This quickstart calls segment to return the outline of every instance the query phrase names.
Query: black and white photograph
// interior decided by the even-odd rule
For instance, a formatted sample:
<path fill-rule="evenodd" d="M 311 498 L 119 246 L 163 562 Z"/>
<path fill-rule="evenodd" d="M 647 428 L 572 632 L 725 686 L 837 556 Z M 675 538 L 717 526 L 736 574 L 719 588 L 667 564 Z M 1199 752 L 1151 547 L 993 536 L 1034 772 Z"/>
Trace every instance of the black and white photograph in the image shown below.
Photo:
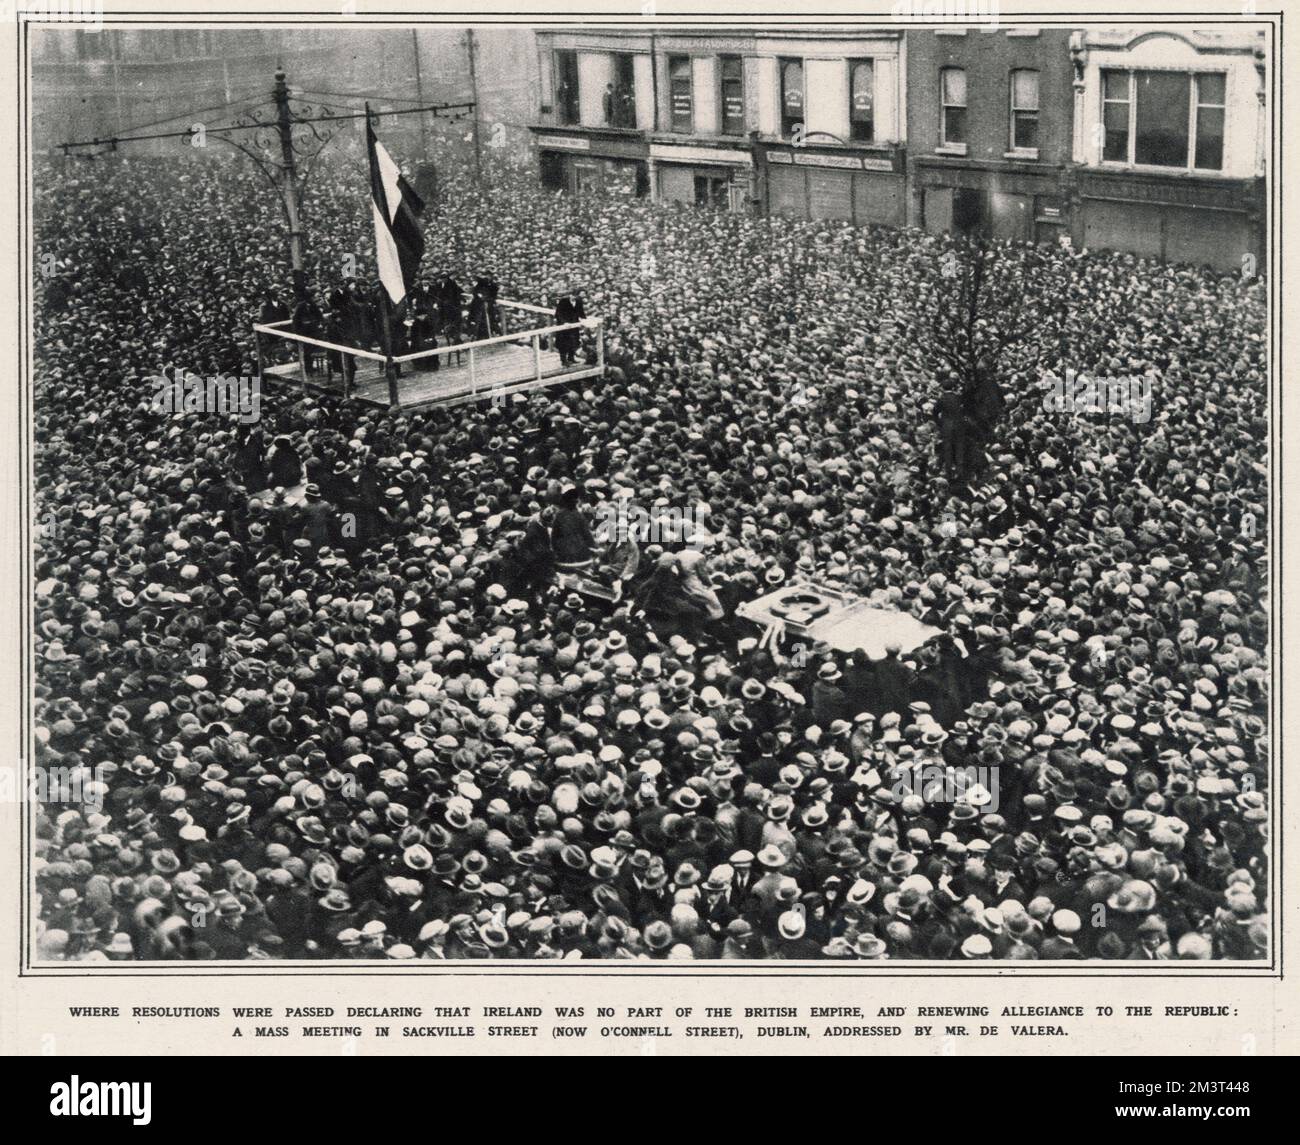
<path fill-rule="evenodd" d="M 319 23 L 243 18 L 117 21 L 89 0 L 50 1 L 48 21 L 27 27 L 26 481 L 23 617 L 24 963 L 80 971 L 421 963 L 796 963 L 811 969 L 1177 969 L 1173 963 L 1274 966 L 1276 467 L 1274 42 L 1249 5 L 1214 18 L 1011 14 L 995 2 L 885 5 L 868 18 L 674 16 L 633 2 L 600 16 L 371 21 L 353 2 Z"/>

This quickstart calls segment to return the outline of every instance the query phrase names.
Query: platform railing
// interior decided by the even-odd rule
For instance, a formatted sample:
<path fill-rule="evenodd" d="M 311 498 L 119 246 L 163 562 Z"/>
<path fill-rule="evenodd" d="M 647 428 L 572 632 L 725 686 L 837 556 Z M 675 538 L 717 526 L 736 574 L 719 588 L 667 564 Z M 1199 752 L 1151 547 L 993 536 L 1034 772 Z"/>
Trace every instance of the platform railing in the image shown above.
<path fill-rule="evenodd" d="M 473 397 L 479 395 L 479 353 L 491 347 L 528 340 L 533 352 L 533 381 L 541 383 L 546 375 L 543 368 L 541 342 L 563 332 L 573 330 L 594 330 L 599 369 L 604 367 L 604 341 L 603 320 L 595 318 L 537 328 L 510 334 L 501 334 L 490 338 L 432 348 L 396 356 L 391 359 L 393 366 L 417 362 L 433 357 L 462 353 L 467 354 L 470 378 L 470 392 Z M 398 396 L 393 404 L 400 405 L 401 377 L 396 378 Z"/>
<path fill-rule="evenodd" d="M 388 380 L 390 407 L 400 407 L 401 380 L 397 367 L 437 357 L 466 354 L 468 360 L 471 395 L 478 395 L 479 354 L 487 348 L 511 343 L 530 345 L 533 352 L 533 382 L 540 383 L 545 380 L 541 342 L 565 331 L 593 331 L 597 358 L 596 368 L 603 370 L 605 362 L 604 321 L 598 317 L 498 334 L 492 337 L 439 346 L 398 355 L 392 355 L 300 334 L 289 329 L 292 319 L 268 324 L 254 323 L 255 334 L 285 339 L 297 344 L 301 384 L 305 393 L 309 382 L 304 345 L 382 363 Z M 502 299 L 496 305 L 506 310 L 552 318 L 553 311 L 528 303 Z M 255 338 L 258 371 L 261 375 L 264 368 L 261 338 Z M 332 381 L 333 374 L 327 358 L 327 377 Z M 344 397 L 348 395 L 345 381 Z"/>

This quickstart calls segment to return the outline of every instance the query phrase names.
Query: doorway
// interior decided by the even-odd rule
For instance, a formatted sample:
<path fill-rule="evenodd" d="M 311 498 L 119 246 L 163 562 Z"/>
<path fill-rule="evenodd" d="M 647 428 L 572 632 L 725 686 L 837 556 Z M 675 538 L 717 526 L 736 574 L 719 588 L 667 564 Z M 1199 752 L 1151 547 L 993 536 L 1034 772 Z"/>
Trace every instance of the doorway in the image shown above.
<path fill-rule="evenodd" d="M 952 231 L 965 237 L 973 237 L 986 233 L 988 226 L 986 198 L 983 192 L 974 188 L 954 188 L 952 204 Z"/>
<path fill-rule="evenodd" d="M 694 202 L 697 207 L 709 207 L 715 209 L 726 210 L 730 208 L 730 181 L 728 177 L 697 174 L 693 178 L 694 192 Z"/>

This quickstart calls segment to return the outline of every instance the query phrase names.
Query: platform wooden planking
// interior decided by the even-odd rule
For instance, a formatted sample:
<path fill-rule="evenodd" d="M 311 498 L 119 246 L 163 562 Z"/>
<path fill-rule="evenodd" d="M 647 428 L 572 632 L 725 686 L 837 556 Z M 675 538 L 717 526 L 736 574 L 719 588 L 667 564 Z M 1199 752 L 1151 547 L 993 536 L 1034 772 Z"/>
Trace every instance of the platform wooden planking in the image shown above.
<path fill-rule="evenodd" d="M 603 369 L 583 363 L 562 367 L 558 352 L 548 349 L 540 352 L 540 379 L 532 347 L 505 344 L 476 352 L 474 372 L 470 370 L 467 352 L 461 352 L 458 365 L 454 353 L 441 356 L 439 371 L 416 371 L 410 362 L 403 364 L 397 383 L 399 406 L 403 409 L 418 409 L 434 405 L 452 405 L 504 396 L 569 381 L 598 376 Z M 355 399 L 386 407 L 389 403 L 388 386 L 382 363 L 358 358 L 352 394 Z M 301 384 L 298 363 L 285 363 L 264 367 L 263 375 L 293 384 Z M 308 386 L 341 394 L 341 376 L 336 372 L 331 380 L 320 369 L 308 375 Z"/>

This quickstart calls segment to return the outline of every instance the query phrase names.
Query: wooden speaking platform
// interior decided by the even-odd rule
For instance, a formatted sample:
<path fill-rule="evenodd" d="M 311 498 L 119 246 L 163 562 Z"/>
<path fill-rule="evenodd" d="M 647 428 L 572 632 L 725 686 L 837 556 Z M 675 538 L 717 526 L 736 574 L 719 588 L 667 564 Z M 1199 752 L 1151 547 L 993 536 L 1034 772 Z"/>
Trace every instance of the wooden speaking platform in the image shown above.
<path fill-rule="evenodd" d="M 437 405 L 451 405 L 488 399 L 498 401 L 515 394 L 568 381 L 599 376 L 604 370 L 581 362 L 570 367 L 561 365 L 559 354 L 552 350 L 540 352 L 540 371 L 532 347 L 506 344 L 476 355 L 475 367 L 472 371 L 467 359 L 456 365 L 454 353 L 442 359 L 438 371 L 420 371 L 405 363 L 397 380 L 400 409 L 416 410 Z M 385 407 L 389 405 L 389 392 L 384 363 L 358 359 L 351 394 L 354 399 Z M 341 374 L 320 369 L 306 373 L 307 387 L 342 396 L 343 384 Z M 263 376 L 300 385 L 303 373 L 297 362 L 263 366 Z"/>
<path fill-rule="evenodd" d="M 326 368 L 328 350 L 351 354 L 357 362 L 350 397 L 380 406 L 412 410 L 486 400 L 503 402 L 513 395 L 548 386 L 602 376 L 605 370 L 603 320 L 591 317 L 576 323 L 535 325 L 543 317 L 553 322 L 550 312 L 540 307 L 503 299 L 498 303 L 509 324 L 525 327 L 490 338 L 393 357 L 394 385 L 390 387 L 389 361 L 384 355 L 296 334 L 289 329 L 290 323 L 256 324 L 260 376 L 343 397 L 343 376 Z M 596 363 L 590 364 L 583 360 L 565 367 L 553 346 L 555 334 L 575 330 L 586 333 L 595 344 Z M 261 337 L 285 340 L 293 346 L 297 361 L 266 363 L 262 351 Z M 317 368 L 308 370 L 304 346 L 316 347 Z M 440 365 L 436 371 L 416 368 L 436 357 Z"/>

